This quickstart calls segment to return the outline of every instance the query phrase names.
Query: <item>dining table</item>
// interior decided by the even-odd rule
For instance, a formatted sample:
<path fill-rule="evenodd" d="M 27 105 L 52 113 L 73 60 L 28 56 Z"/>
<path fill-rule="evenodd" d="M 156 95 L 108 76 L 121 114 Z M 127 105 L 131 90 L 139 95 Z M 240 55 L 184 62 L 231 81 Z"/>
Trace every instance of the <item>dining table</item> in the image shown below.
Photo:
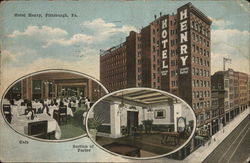
<path fill-rule="evenodd" d="M 28 123 L 41 121 L 45 121 L 44 120 L 48 121 L 47 133 L 50 133 L 55 132 L 55 137 L 56 139 L 60 139 L 61 137 L 61 131 L 60 126 L 59 126 L 57 121 L 49 116 L 50 115 L 44 114 L 35 114 L 35 116 L 33 120 L 32 120 L 26 115 L 17 116 L 13 116 L 11 123 L 12 128 L 16 130 L 18 132 L 25 135 L 28 135 Z"/>

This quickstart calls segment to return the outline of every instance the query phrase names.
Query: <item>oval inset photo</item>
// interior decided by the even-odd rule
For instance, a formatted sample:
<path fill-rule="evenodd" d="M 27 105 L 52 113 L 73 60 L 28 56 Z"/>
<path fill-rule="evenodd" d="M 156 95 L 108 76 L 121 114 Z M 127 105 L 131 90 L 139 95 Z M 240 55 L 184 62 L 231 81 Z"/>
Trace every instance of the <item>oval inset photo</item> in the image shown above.
<path fill-rule="evenodd" d="M 101 148 L 113 154 L 119 155 L 130 158 L 139 158 L 144 159 L 164 156 L 175 152 L 180 149 L 190 141 L 196 126 L 196 120 L 194 112 L 188 105 L 188 104 L 181 99 L 173 95 L 163 91 L 147 88 L 131 88 L 129 89 L 120 90 L 109 94 L 103 97 L 92 106 L 87 116 L 87 132 L 92 141 Z"/>
<path fill-rule="evenodd" d="M 2 113 L 5 119 L 14 130 L 23 135 L 36 139 L 41 139 L 50 141 L 56 141 L 73 139 L 81 136 L 86 135 L 86 129 L 84 124 L 83 126 L 84 117 L 92 105 L 96 101 L 107 93 L 106 88 L 93 78 L 81 73 L 67 70 L 51 70 L 47 71 L 42 71 L 28 75 L 16 81 L 6 90 L 2 100 Z"/>

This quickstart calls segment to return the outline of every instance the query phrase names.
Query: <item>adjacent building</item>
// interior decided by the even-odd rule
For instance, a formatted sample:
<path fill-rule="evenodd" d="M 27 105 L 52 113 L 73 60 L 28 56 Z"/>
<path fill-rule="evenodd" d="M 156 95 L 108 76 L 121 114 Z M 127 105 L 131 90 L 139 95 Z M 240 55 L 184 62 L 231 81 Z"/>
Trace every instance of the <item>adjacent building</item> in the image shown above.
<path fill-rule="evenodd" d="M 219 71 L 214 74 L 211 78 L 212 86 L 212 105 L 211 109 L 212 117 L 212 132 L 213 134 L 219 130 L 219 129 L 225 125 L 236 116 L 247 108 L 248 104 L 248 89 L 247 85 L 248 81 L 248 75 L 244 73 L 240 72 L 237 72 L 231 69 L 230 69 L 226 71 Z"/>

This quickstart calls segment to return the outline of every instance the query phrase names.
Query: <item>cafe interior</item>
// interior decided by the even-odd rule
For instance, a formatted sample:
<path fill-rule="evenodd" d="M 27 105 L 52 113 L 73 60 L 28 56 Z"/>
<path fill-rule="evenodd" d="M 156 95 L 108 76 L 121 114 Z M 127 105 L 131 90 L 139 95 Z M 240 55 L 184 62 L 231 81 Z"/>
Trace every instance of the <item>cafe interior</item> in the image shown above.
<path fill-rule="evenodd" d="M 34 138 L 53 140 L 61 140 L 74 138 L 85 134 L 86 132 L 85 127 L 82 122 L 84 113 L 88 111 L 95 101 L 105 94 L 105 91 L 102 86 L 95 81 L 85 76 L 74 73 L 55 71 L 50 72 L 44 72 L 24 78 L 11 86 L 7 91 L 2 101 L 2 112 L 6 120 L 12 128 L 21 134 L 30 136 Z"/>

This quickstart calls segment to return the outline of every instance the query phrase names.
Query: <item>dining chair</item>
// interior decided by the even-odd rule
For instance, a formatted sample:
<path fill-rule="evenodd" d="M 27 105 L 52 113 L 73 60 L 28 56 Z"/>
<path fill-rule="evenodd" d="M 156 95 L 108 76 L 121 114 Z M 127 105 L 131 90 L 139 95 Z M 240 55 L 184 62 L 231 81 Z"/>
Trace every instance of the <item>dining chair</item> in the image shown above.
<path fill-rule="evenodd" d="M 3 104 L 3 112 L 6 119 L 10 124 L 12 119 L 11 108 L 9 104 L 8 104 Z"/>
<path fill-rule="evenodd" d="M 54 110 L 53 116 L 54 120 L 55 118 L 58 122 L 59 125 L 61 122 L 66 122 L 67 124 L 67 106 L 59 106 L 59 109 L 58 110 Z"/>
<path fill-rule="evenodd" d="M 28 123 L 28 135 L 31 136 L 39 138 L 47 138 L 48 121 L 46 120 L 42 121 L 32 122 Z"/>

